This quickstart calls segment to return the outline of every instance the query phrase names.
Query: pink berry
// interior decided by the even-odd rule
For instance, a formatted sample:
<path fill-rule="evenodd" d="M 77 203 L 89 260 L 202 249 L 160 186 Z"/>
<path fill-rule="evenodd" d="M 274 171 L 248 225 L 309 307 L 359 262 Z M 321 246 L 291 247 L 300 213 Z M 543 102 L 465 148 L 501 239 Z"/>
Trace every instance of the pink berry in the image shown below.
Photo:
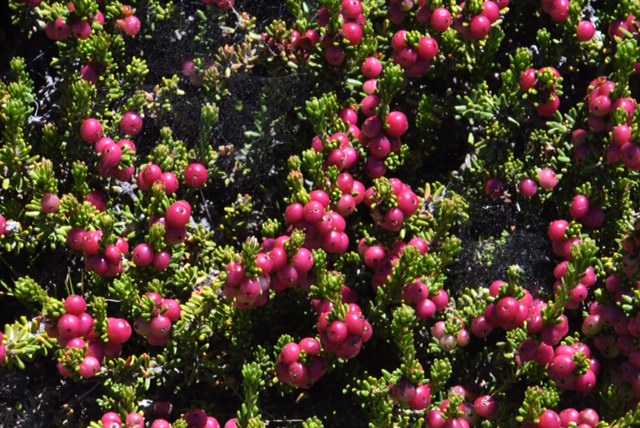
<path fill-rule="evenodd" d="M 375 57 L 372 56 L 367 58 L 361 68 L 361 72 L 365 78 L 370 79 L 375 79 L 379 77 L 382 72 L 382 65 L 379 60 Z"/>
<path fill-rule="evenodd" d="M 554 188 L 558 183 L 558 179 L 556 173 L 552 170 L 548 168 L 540 169 L 539 176 L 539 183 L 542 188 L 546 190 L 550 190 Z"/>
<path fill-rule="evenodd" d="M 141 22 L 136 16 L 132 15 L 131 16 L 127 16 L 124 20 L 121 25 L 122 30 L 129 36 L 134 37 L 140 32 L 141 28 Z"/>
<path fill-rule="evenodd" d="M 60 198 L 56 194 L 50 193 L 45 193 L 41 200 L 41 205 L 42 211 L 46 214 L 53 214 L 57 213 L 60 207 Z"/>
<path fill-rule="evenodd" d="M 207 182 L 208 178 L 208 174 L 207 170 L 205 166 L 199 163 L 192 163 L 186 168 L 184 178 L 185 182 L 189 187 L 196 188 L 202 187 Z"/>
<path fill-rule="evenodd" d="M 99 372 L 100 368 L 100 363 L 96 357 L 90 356 L 85 356 L 82 362 L 79 367 L 79 375 L 83 378 L 88 379 L 93 377 Z"/>
<path fill-rule="evenodd" d="M 70 295 L 65 299 L 64 304 L 65 312 L 68 314 L 79 316 L 86 310 L 87 306 L 85 299 L 81 296 L 77 295 Z"/>
<path fill-rule="evenodd" d="M 135 111 L 125 113 L 122 119 L 120 124 L 120 128 L 125 134 L 134 136 L 138 134 L 141 130 L 143 125 L 143 118 Z"/>
<path fill-rule="evenodd" d="M 397 111 L 392 111 L 386 116 L 385 123 L 386 123 L 385 130 L 387 134 L 392 137 L 400 137 L 405 134 L 408 129 L 408 120 L 404 113 Z"/>
<path fill-rule="evenodd" d="M 438 8 L 433 11 L 431 18 L 431 25 L 435 31 L 439 32 L 443 32 L 447 30 L 451 25 L 453 21 L 451 14 L 447 9 L 443 8 Z"/>
<path fill-rule="evenodd" d="M 538 188 L 537 184 L 534 180 L 529 178 L 524 178 L 520 183 L 520 191 L 523 196 L 527 198 L 533 197 L 537 192 Z"/>
<path fill-rule="evenodd" d="M 419 41 L 417 49 L 417 53 L 420 58 L 430 61 L 434 59 L 437 55 L 439 51 L 439 46 L 436 40 L 430 37 L 422 37 Z"/>
<path fill-rule="evenodd" d="M 348 41 L 350 45 L 357 45 L 361 43 L 363 39 L 363 35 L 364 35 L 362 27 L 358 23 L 352 22 L 348 22 L 343 25 L 342 32 L 344 36 L 344 39 Z"/>
<path fill-rule="evenodd" d="M 126 342 L 130 338 L 132 333 L 132 329 L 130 325 L 126 320 L 118 318 L 108 318 L 108 322 L 107 333 L 109 341 L 115 344 L 122 344 Z"/>
<path fill-rule="evenodd" d="M 83 141 L 90 144 L 95 143 L 102 138 L 103 134 L 103 129 L 101 124 L 96 118 L 90 118 L 83 121 L 80 130 L 80 134 Z"/>
<path fill-rule="evenodd" d="M 174 228 L 178 228 L 185 227 L 189 221 L 192 212 L 191 207 L 189 203 L 185 201 L 177 201 L 168 208 L 165 215 L 166 221 L 168 225 Z"/>
<path fill-rule="evenodd" d="M 471 35 L 475 40 L 479 40 L 484 38 L 490 33 L 491 29 L 491 22 L 487 16 L 483 15 L 477 15 L 472 18 L 469 28 Z"/>
<path fill-rule="evenodd" d="M 551 6 L 549 14 L 554 21 L 559 23 L 563 23 L 567 21 L 569 17 L 569 0 L 554 0 Z"/>
<path fill-rule="evenodd" d="M 580 219 L 586 216 L 589 211 L 590 205 L 589 199 L 583 195 L 577 195 L 573 198 L 570 210 L 570 215 L 576 219 Z"/>
<path fill-rule="evenodd" d="M 154 259 L 154 253 L 153 249 L 150 245 L 145 243 L 137 244 L 132 253 L 132 258 L 136 266 L 143 267 L 150 266 Z"/>
<path fill-rule="evenodd" d="M 589 41 L 594 37 L 595 33 L 595 28 L 594 24 L 589 21 L 581 21 L 578 25 L 576 32 L 577 32 L 577 37 L 580 42 L 585 42 Z"/>

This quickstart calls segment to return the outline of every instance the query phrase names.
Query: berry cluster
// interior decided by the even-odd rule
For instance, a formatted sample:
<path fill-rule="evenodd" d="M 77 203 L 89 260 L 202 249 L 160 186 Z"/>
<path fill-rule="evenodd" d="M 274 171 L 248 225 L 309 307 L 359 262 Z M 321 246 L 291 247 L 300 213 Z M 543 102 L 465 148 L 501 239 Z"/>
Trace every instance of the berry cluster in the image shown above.
<path fill-rule="evenodd" d="M 276 374 L 280 382 L 287 384 L 294 387 L 309 388 L 321 378 L 326 373 L 328 366 L 327 361 L 320 355 L 321 351 L 321 344 L 314 338 L 307 337 L 302 339 L 299 343 L 291 342 L 284 345 L 278 357 L 278 362 L 276 366 Z"/>
<path fill-rule="evenodd" d="M 93 24 L 98 24 L 103 28 L 105 24 L 105 16 L 101 11 L 97 11 L 94 15 L 84 16 L 77 16 L 74 3 L 70 2 L 67 4 L 69 14 L 66 18 L 61 16 L 47 23 L 44 30 L 47 37 L 52 40 L 57 41 L 61 41 L 65 40 L 72 35 L 77 38 L 83 40 L 87 39 L 91 36 Z"/>
<path fill-rule="evenodd" d="M 387 283 L 388 276 L 398 261 L 404 250 L 407 245 L 417 248 L 422 256 L 429 251 L 429 247 L 425 240 L 419 237 L 415 237 L 410 240 L 408 245 L 401 241 L 396 241 L 395 245 L 390 249 L 380 244 L 368 245 L 366 239 L 362 238 L 359 242 L 358 247 L 358 252 L 363 259 L 365 265 L 375 271 L 371 283 L 374 290 Z M 439 290 L 434 294 L 430 294 L 420 287 L 419 294 L 425 294 L 425 298 L 421 299 L 411 291 L 407 296 L 413 301 L 423 302 L 423 305 L 431 305 L 422 301 L 429 298 L 435 304 L 436 310 L 442 310 L 448 303 L 448 295 L 444 289 Z"/>
<path fill-rule="evenodd" d="M 131 336 L 131 328 L 126 320 L 117 318 L 108 318 L 107 332 L 108 342 L 104 344 L 96 333 L 94 327 L 95 322 L 92 316 L 86 312 L 87 305 L 83 296 L 71 295 L 64 302 L 65 314 L 58 318 L 54 326 L 53 321 L 48 325 L 48 335 L 57 339 L 63 349 L 61 360 L 58 364 L 58 369 L 61 375 L 69 378 L 75 371 L 81 377 L 87 379 L 93 377 L 98 373 L 105 358 L 115 358 L 120 354 L 122 346 Z M 74 362 L 70 354 L 63 350 L 71 350 L 76 349 L 82 351 L 82 358 L 77 366 L 73 366 Z"/>
<path fill-rule="evenodd" d="M 525 70 L 520 77 L 520 89 L 526 94 L 533 97 L 533 104 L 540 116 L 548 118 L 554 115 L 560 106 L 561 84 L 562 78 L 558 70 L 553 67 L 545 67 L 539 70 L 532 68 Z"/>
<path fill-rule="evenodd" d="M 324 48 L 324 55 L 327 62 L 333 66 L 339 66 L 344 62 L 346 54 L 345 47 L 350 46 L 358 46 L 363 40 L 366 21 L 363 11 L 363 6 L 361 0 L 343 0 L 341 4 L 341 13 L 336 17 L 332 17 L 331 12 L 325 7 L 320 8 L 317 15 L 317 20 L 319 27 L 327 29 L 324 37 L 321 41 L 321 44 Z M 330 23 L 331 19 L 337 19 L 341 24 L 340 30 L 336 33 L 332 35 Z"/>
<path fill-rule="evenodd" d="M 153 346 L 165 346 L 169 339 L 172 325 L 180 319 L 181 315 L 181 307 L 179 301 L 172 299 L 165 299 L 159 294 L 154 292 L 150 292 L 145 295 L 155 304 L 151 312 L 151 319 L 146 319 L 139 316 L 135 321 L 133 327 L 137 334 L 146 337 L 148 343 Z"/>
<path fill-rule="evenodd" d="M 396 178 L 392 178 L 388 180 L 391 190 L 390 194 L 383 189 L 380 189 L 375 185 L 368 188 L 365 192 L 363 201 L 371 210 L 371 214 L 376 225 L 389 232 L 399 232 L 403 227 L 406 220 L 412 216 L 420 209 L 422 200 L 413 192 L 412 188 Z"/>
<path fill-rule="evenodd" d="M 448 295 L 444 289 L 437 290 L 431 293 L 427 284 L 423 282 L 422 277 L 406 285 L 403 290 L 403 300 L 414 305 L 416 316 L 420 319 L 424 320 L 433 318 L 437 312 L 444 310 L 448 303 Z M 422 238 L 413 238 L 417 240 Z M 415 245 L 410 242 L 409 245 Z"/>
<path fill-rule="evenodd" d="M 340 311 L 334 308 L 326 312 L 320 312 L 317 326 L 323 350 L 340 358 L 345 359 L 351 359 L 356 357 L 359 353 L 363 344 L 370 340 L 373 334 L 373 329 L 371 325 L 364 317 L 359 306 L 355 302 L 348 305 L 348 310 L 342 318 L 339 314 Z"/>
<path fill-rule="evenodd" d="M 431 403 L 431 389 L 429 384 L 420 384 L 414 385 L 408 378 L 400 378 L 396 384 L 390 386 L 389 389 L 390 395 L 394 403 L 400 403 L 407 406 L 415 411 L 424 411 Z"/>
<path fill-rule="evenodd" d="M 103 136 L 103 127 L 99 120 L 94 118 L 90 118 L 83 121 L 80 130 L 80 135 L 83 141 L 88 144 L 94 144 L 95 152 L 101 157 L 98 164 L 100 176 L 107 178 L 112 177 L 124 182 L 131 180 L 135 172 L 135 168 L 132 164 L 135 159 L 137 149 L 134 142 L 128 139 L 121 139 L 116 143 L 113 139 Z M 120 128 L 125 135 L 135 136 L 142 130 L 143 118 L 137 112 L 128 112 L 123 117 L 121 121 Z M 129 156 L 123 167 L 121 163 L 128 154 Z"/>
<path fill-rule="evenodd" d="M 111 278 L 116 276 L 123 271 L 123 257 L 129 253 L 129 245 L 125 239 L 120 236 L 114 244 L 105 245 L 102 241 L 103 232 L 99 230 L 92 231 L 84 229 L 80 227 L 75 227 L 70 230 L 67 235 L 67 244 L 69 248 L 75 251 L 82 251 L 84 255 L 85 267 L 88 271 L 93 272 L 102 277 Z"/>
<path fill-rule="evenodd" d="M 410 33 L 405 30 L 401 30 L 395 33 L 391 41 L 391 45 L 393 49 L 393 61 L 404 69 L 407 77 L 412 78 L 417 78 L 424 77 L 427 73 L 431 63 L 437 55 L 439 51 L 439 46 L 436 40 L 429 36 L 421 37 L 416 41 L 413 36 L 409 38 Z M 370 57 L 367 61 L 375 59 L 375 57 Z M 370 65 L 368 69 L 370 76 L 371 74 Z M 371 77 L 364 75 L 369 79 L 378 77 Z M 365 68 L 363 65 L 363 75 Z"/>
<path fill-rule="evenodd" d="M 346 227 L 346 220 L 337 210 L 338 209 L 348 215 L 354 211 L 356 202 L 362 199 L 358 196 L 349 198 L 352 194 L 345 193 L 336 206 L 336 212 L 330 209 L 330 197 L 326 192 L 319 190 L 310 192 L 311 200 L 303 205 L 298 202 L 288 205 L 285 211 L 285 221 L 291 225 L 290 230 L 302 230 L 305 234 L 305 246 L 311 250 L 321 248 L 329 254 L 342 254 L 347 251 L 349 244 L 349 238 L 345 231 Z M 352 186 L 353 193 L 356 186 Z"/>
<path fill-rule="evenodd" d="M 557 413 L 556 411 L 549 409 L 544 410 L 544 412 L 537 417 L 538 423 L 524 423 L 521 428 L 568 428 L 576 426 L 576 427 L 583 428 L 595 427 L 600 420 L 598 413 L 593 409 L 589 408 L 579 411 L 573 408 L 567 408 Z"/>

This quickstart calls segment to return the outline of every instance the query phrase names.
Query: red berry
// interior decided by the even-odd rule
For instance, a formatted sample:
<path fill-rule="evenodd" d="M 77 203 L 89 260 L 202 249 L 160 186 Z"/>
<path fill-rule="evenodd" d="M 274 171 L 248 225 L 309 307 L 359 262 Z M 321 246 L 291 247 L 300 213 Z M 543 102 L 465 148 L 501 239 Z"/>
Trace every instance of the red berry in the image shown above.
<path fill-rule="evenodd" d="M 575 219 L 580 219 L 586 216 L 589 211 L 590 205 L 589 199 L 583 195 L 577 195 L 573 198 L 570 210 L 570 215 Z"/>
<path fill-rule="evenodd" d="M 154 259 L 154 253 L 153 249 L 150 245 L 145 243 L 141 243 L 135 247 L 132 253 L 132 257 L 133 261 L 137 266 L 142 267 L 150 266 Z"/>
<path fill-rule="evenodd" d="M 578 25 L 576 30 L 577 34 L 577 37 L 580 42 L 585 42 L 589 41 L 594 37 L 595 33 L 595 28 L 594 24 L 589 21 L 581 21 Z"/>
<path fill-rule="evenodd" d="M 166 221 L 168 225 L 174 228 L 178 228 L 185 227 L 189 221 L 191 214 L 191 207 L 189 203 L 185 201 L 177 201 L 168 208 L 165 215 Z"/>
<path fill-rule="evenodd" d="M 348 41 L 350 45 L 357 45 L 361 43 L 363 39 L 363 35 L 364 35 L 362 27 L 358 24 L 354 22 L 346 22 L 343 27 L 342 32 L 344 36 L 344 39 Z"/>
<path fill-rule="evenodd" d="M 89 143 L 95 143 L 102 138 L 103 134 L 103 129 L 101 124 L 96 118 L 90 118 L 83 121 L 80 130 L 80 135 L 84 142 Z"/>
<path fill-rule="evenodd" d="M 405 134 L 408 129 L 408 120 L 404 113 L 397 111 L 392 111 L 386 116 L 385 123 L 386 123 L 385 130 L 387 134 L 392 137 L 400 137 Z"/>
<path fill-rule="evenodd" d="M 569 17 L 569 0 L 554 0 L 551 6 L 549 13 L 551 17 L 554 21 L 559 23 L 563 23 L 567 21 Z"/>
<path fill-rule="evenodd" d="M 491 29 L 491 22 L 487 16 L 483 15 L 477 15 L 472 18 L 469 28 L 471 35 L 474 39 L 479 40 L 484 38 L 490 33 Z"/>
<path fill-rule="evenodd" d="M 382 71 L 382 65 L 376 57 L 372 56 L 367 58 L 361 68 L 361 72 L 365 78 L 370 79 L 375 79 L 381 75 Z"/>
<path fill-rule="evenodd" d="M 205 166 L 199 163 L 191 163 L 187 168 L 184 176 L 185 182 L 189 187 L 196 188 L 202 187 L 207 182 L 208 178 L 208 174 L 207 170 Z"/>
<path fill-rule="evenodd" d="M 141 22 L 136 16 L 132 15 L 126 17 L 121 25 L 121 27 L 125 33 L 129 36 L 134 37 L 140 32 L 141 28 Z"/>
<path fill-rule="evenodd" d="M 417 53 L 420 58 L 430 61 L 434 59 L 437 55 L 439 51 L 439 46 L 436 40 L 430 37 L 422 37 L 419 41 L 417 49 Z"/>
<path fill-rule="evenodd" d="M 118 318 L 108 318 L 108 322 L 107 333 L 109 341 L 115 344 L 122 344 L 126 342 L 131 336 L 132 332 L 132 328 L 126 320 Z"/>
<path fill-rule="evenodd" d="M 433 11 L 431 18 L 431 25 L 435 31 L 442 32 L 446 31 L 451 25 L 453 21 L 451 14 L 447 9 L 443 8 L 438 8 Z"/>
<path fill-rule="evenodd" d="M 121 131 L 128 135 L 136 136 L 141 130 L 143 125 L 143 118 L 135 111 L 125 113 L 121 120 L 120 127 Z"/>

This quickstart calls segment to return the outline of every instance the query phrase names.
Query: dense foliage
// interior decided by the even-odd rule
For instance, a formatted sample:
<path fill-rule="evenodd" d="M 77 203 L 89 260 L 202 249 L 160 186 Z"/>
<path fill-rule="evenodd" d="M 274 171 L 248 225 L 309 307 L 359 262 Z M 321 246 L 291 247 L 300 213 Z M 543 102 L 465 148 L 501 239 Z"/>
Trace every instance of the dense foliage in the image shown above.
<path fill-rule="evenodd" d="M 640 0 L 336 0 L 236 1 L 9 0 L 0 67 L 0 253 L 1 266 L 0 421 L 4 426 L 185 427 L 335 426 L 346 427 L 624 427 L 640 425 L 640 175 L 640 114 L 636 116 L 640 69 Z"/>

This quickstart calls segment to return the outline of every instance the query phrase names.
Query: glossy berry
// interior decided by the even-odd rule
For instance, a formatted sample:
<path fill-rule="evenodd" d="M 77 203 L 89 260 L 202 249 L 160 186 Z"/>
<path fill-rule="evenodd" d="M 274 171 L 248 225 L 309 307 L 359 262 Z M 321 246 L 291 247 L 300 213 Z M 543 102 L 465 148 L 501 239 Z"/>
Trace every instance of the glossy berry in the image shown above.
<path fill-rule="evenodd" d="M 539 173 L 538 181 L 541 187 L 546 190 L 550 190 L 554 188 L 558 183 L 558 178 L 555 172 L 548 168 L 542 168 Z"/>
<path fill-rule="evenodd" d="M 205 185 L 208 179 L 208 174 L 207 170 L 205 166 L 199 163 L 191 163 L 185 171 L 184 178 L 185 182 L 188 186 L 193 188 L 197 188 L 201 187 Z"/>
<path fill-rule="evenodd" d="M 96 118 L 90 118 L 83 121 L 80 130 L 80 134 L 83 141 L 87 143 L 95 143 L 102 138 L 103 134 L 103 129 L 101 124 Z"/>
<path fill-rule="evenodd" d="M 399 111 L 392 111 L 386 116 L 385 123 L 385 130 L 388 135 L 392 137 L 400 137 L 405 134 L 408 129 L 409 124 L 407 118 L 405 114 Z"/>
<path fill-rule="evenodd" d="M 370 79 L 374 79 L 380 76 L 382 72 L 382 65 L 379 60 L 375 57 L 372 56 L 367 58 L 361 68 L 361 72 L 365 78 Z"/>
<path fill-rule="evenodd" d="M 86 310 L 87 306 L 85 299 L 81 296 L 77 295 L 70 295 L 65 299 L 64 304 L 65 312 L 68 314 L 79 316 Z"/>
<path fill-rule="evenodd" d="M 154 259 L 154 253 L 153 249 L 150 245 L 145 243 L 137 244 L 132 253 L 132 257 L 133 261 L 137 266 L 142 267 L 150 266 Z"/>
<path fill-rule="evenodd" d="M 594 24 L 589 21 L 581 21 L 578 25 L 576 32 L 577 33 L 577 37 L 580 42 L 586 42 L 590 41 L 594 37 L 596 30 Z"/>
<path fill-rule="evenodd" d="M 490 33 L 491 29 L 491 22 L 487 16 L 483 15 L 477 15 L 472 18 L 469 28 L 471 36 L 476 40 L 479 40 L 484 38 Z"/>
<path fill-rule="evenodd" d="M 132 333 L 132 329 L 130 325 L 126 320 L 118 318 L 108 318 L 107 335 L 110 342 L 117 344 L 122 344 L 126 342 L 130 338 Z"/>
<path fill-rule="evenodd" d="M 120 125 L 120 128 L 125 134 L 133 136 L 137 135 L 141 131 L 143 124 L 143 118 L 136 112 L 126 112 L 122 118 Z"/>
<path fill-rule="evenodd" d="M 123 22 L 119 25 L 125 33 L 129 36 L 134 37 L 140 32 L 141 28 L 141 22 L 136 16 L 132 15 L 126 17 Z"/>
<path fill-rule="evenodd" d="M 185 201 L 177 201 L 168 208 L 165 215 L 166 221 L 168 225 L 174 228 L 180 228 L 186 226 L 191 216 L 191 207 L 189 203 Z"/>
<path fill-rule="evenodd" d="M 431 18 L 431 25 L 435 31 L 439 32 L 443 32 L 447 30 L 451 25 L 453 21 L 451 14 L 447 9 L 443 8 L 438 8 L 433 11 Z"/>

